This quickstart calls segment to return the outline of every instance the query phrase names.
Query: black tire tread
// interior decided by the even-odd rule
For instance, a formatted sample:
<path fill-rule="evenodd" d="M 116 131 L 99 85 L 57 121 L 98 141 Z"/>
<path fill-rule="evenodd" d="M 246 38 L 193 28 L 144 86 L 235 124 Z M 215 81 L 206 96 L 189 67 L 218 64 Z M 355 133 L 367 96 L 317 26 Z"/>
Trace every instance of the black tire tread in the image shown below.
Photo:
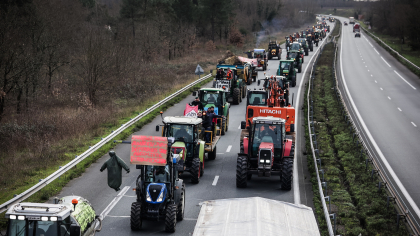
<path fill-rule="evenodd" d="M 174 204 L 168 204 L 167 207 L 166 211 L 165 224 L 165 231 L 168 232 L 175 232 L 176 228 L 176 224 L 177 220 L 176 221 L 177 210 L 177 206 Z"/>
<path fill-rule="evenodd" d="M 136 231 L 140 230 L 142 226 L 141 213 L 141 203 L 137 202 L 133 202 L 131 206 L 130 224 L 131 230 Z"/>
<path fill-rule="evenodd" d="M 283 163 L 281 171 L 281 185 L 283 190 L 291 190 L 293 178 L 293 159 L 289 158 L 284 158 L 282 162 L 284 162 Z"/>
<path fill-rule="evenodd" d="M 237 159 L 236 178 L 236 186 L 239 188 L 243 188 L 247 187 L 247 180 L 248 176 L 247 167 L 247 160 L 245 156 L 239 156 Z"/>
<path fill-rule="evenodd" d="M 191 182 L 194 183 L 199 183 L 200 173 L 201 167 L 201 163 L 199 158 L 194 158 L 191 167 L 191 171 L 190 171 L 192 176 L 191 178 Z"/>
<path fill-rule="evenodd" d="M 240 102 L 240 92 L 239 88 L 234 88 L 233 95 L 233 104 L 238 105 Z"/>
<path fill-rule="evenodd" d="M 181 192 L 181 196 L 180 203 L 178 205 L 177 217 L 177 221 L 182 221 L 184 217 L 183 211 L 184 212 L 186 211 L 182 209 L 185 209 L 184 201 L 185 197 L 185 185 L 183 182 Z"/>
<path fill-rule="evenodd" d="M 215 147 L 212 152 L 209 152 L 208 155 L 208 159 L 211 160 L 215 160 L 216 158 L 216 151 L 217 147 Z"/>

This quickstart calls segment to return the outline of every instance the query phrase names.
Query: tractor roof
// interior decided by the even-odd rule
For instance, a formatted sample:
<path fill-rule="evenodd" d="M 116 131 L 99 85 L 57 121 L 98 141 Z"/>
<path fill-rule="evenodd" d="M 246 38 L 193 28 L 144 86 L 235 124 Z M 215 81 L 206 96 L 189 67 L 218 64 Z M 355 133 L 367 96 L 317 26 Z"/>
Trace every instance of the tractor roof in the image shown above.
<path fill-rule="evenodd" d="M 168 116 L 163 119 L 164 124 L 165 123 L 178 124 L 195 125 L 202 123 L 202 119 L 200 118 L 189 117 L 181 116 Z"/>
<path fill-rule="evenodd" d="M 264 49 L 254 49 L 254 52 L 264 52 L 266 50 Z"/>
<path fill-rule="evenodd" d="M 232 69 L 230 70 L 244 69 L 244 66 L 242 65 L 233 65 L 223 64 L 219 64 L 215 67 L 218 69 Z"/>
<path fill-rule="evenodd" d="M 254 124 L 258 123 L 262 123 L 273 124 L 275 122 L 279 124 L 281 123 L 283 124 L 285 123 L 285 119 L 269 116 L 265 117 L 255 117 L 253 118 L 253 122 Z"/>
<path fill-rule="evenodd" d="M 59 204 L 31 203 L 23 202 L 14 205 L 7 210 L 6 214 L 6 218 L 10 218 L 10 215 L 21 216 L 25 216 L 25 218 L 41 220 L 40 216 L 41 217 L 57 217 L 57 220 L 62 220 L 70 215 L 71 208 L 66 207 L 65 205 Z"/>
<path fill-rule="evenodd" d="M 204 91 L 217 92 L 224 92 L 224 90 L 223 89 L 215 88 L 201 88 L 200 91 Z"/>
<path fill-rule="evenodd" d="M 286 79 L 286 77 L 284 76 L 283 76 L 276 75 L 272 77 L 275 77 L 278 79 Z M 265 79 L 270 79 L 271 77 L 272 76 L 266 76 Z"/>
<path fill-rule="evenodd" d="M 294 62 L 294 60 L 280 60 L 280 64 L 282 62 Z M 295 50 L 294 52 L 296 52 Z"/>

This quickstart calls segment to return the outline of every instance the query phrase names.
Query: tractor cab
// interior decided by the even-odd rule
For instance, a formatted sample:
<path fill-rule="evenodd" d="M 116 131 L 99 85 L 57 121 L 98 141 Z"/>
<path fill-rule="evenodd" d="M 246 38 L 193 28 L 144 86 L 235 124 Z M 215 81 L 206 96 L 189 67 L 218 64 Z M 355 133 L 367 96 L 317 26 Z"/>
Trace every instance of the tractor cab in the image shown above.
<path fill-rule="evenodd" d="M 296 72 L 295 68 L 296 68 L 295 64 L 296 58 L 292 58 L 294 59 L 286 60 L 281 60 L 277 71 L 277 75 L 286 77 L 287 80 L 290 84 L 290 86 L 295 87 L 296 85 Z M 300 67 L 298 67 L 298 71 Z"/>
<path fill-rule="evenodd" d="M 247 100 L 247 106 L 267 106 L 268 93 L 267 91 L 262 89 L 260 90 L 256 90 L 256 87 L 254 90 L 250 90 L 248 91 Z"/>
<path fill-rule="evenodd" d="M 265 71 L 267 68 L 267 55 L 265 49 L 254 49 L 254 53 L 253 55 L 254 59 L 257 59 L 257 63 L 258 63 L 257 67 L 259 67 L 263 69 Z"/>
<path fill-rule="evenodd" d="M 229 104 L 227 100 L 228 100 L 226 93 L 223 87 L 221 88 L 203 88 L 198 91 L 198 96 L 203 105 L 204 110 L 207 111 L 210 106 L 214 106 L 214 112 L 218 115 L 224 115 L 224 110 L 225 106 Z"/>
<path fill-rule="evenodd" d="M 301 44 L 303 50 L 305 54 L 305 56 L 307 56 L 309 51 L 308 45 L 306 41 L 305 37 L 301 38 L 300 38 L 297 40 L 299 44 Z"/>

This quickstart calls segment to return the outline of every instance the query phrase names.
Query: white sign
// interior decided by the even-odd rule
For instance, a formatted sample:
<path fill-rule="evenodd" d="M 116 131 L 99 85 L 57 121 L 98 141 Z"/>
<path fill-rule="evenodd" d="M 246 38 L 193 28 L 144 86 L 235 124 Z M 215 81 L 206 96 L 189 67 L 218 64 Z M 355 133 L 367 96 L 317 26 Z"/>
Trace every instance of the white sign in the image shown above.
<path fill-rule="evenodd" d="M 184 117 L 192 117 L 197 118 L 197 112 L 193 109 L 184 115 L 186 116 Z"/>
<path fill-rule="evenodd" d="M 198 64 L 196 68 L 195 73 L 196 75 L 200 75 L 204 73 L 204 71 L 200 65 Z"/>

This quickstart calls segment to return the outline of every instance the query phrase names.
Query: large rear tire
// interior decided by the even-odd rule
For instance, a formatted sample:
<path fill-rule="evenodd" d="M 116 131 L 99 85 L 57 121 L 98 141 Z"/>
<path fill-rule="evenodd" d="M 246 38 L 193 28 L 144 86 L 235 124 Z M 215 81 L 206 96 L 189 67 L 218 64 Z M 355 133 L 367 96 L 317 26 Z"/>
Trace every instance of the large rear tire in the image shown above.
<path fill-rule="evenodd" d="M 316 47 L 318 47 L 318 42 L 316 42 Z"/>
<path fill-rule="evenodd" d="M 305 51 L 305 56 L 308 56 L 309 54 L 309 50 L 307 48 Z"/>
<path fill-rule="evenodd" d="M 212 152 L 209 152 L 208 155 L 208 159 L 211 160 L 215 160 L 216 158 L 216 151 L 217 147 L 215 147 Z"/>
<path fill-rule="evenodd" d="M 247 87 L 245 84 L 243 87 L 242 98 L 245 98 L 246 97 Z"/>
<path fill-rule="evenodd" d="M 136 231 L 140 230 L 142 228 L 141 209 L 141 203 L 137 202 L 133 202 L 131 206 L 131 210 L 130 221 L 131 230 Z"/>
<path fill-rule="evenodd" d="M 185 207 L 185 185 L 183 182 L 181 192 L 181 197 L 180 201 L 178 205 L 177 220 L 178 221 L 182 221 L 184 217 Z"/>
<path fill-rule="evenodd" d="M 234 88 L 233 95 L 233 104 L 238 105 L 239 105 L 240 101 L 240 98 L 241 96 L 239 88 Z"/>
<path fill-rule="evenodd" d="M 175 232 L 176 228 L 177 218 L 177 206 L 174 204 L 168 204 L 166 209 L 165 226 L 165 231 L 168 232 Z"/>
<path fill-rule="evenodd" d="M 284 190 L 291 190 L 292 185 L 293 173 L 293 159 L 289 158 L 283 158 L 282 164 L 281 175 L 281 188 Z"/>
<path fill-rule="evenodd" d="M 236 186 L 239 188 L 243 188 L 247 187 L 247 180 L 248 176 L 247 169 L 247 157 L 245 156 L 239 156 L 237 159 L 236 178 Z"/>
<path fill-rule="evenodd" d="M 194 158 L 192 162 L 191 169 L 190 174 L 191 172 L 192 177 L 191 178 L 191 182 L 196 184 L 199 183 L 199 179 L 201 175 L 201 163 L 199 158 Z"/>
<path fill-rule="evenodd" d="M 301 73 L 302 69 L 302 64 L 299 64 L 298 69 L 298 73 Z"/>
<path fill-rule="evenodd" d="M 225 117 L 223 118 L 222 118 L 221 133 L 221 135 L 225 135 L 226 131 L 227 131 L 226 126 L 226 117 Z"/>

